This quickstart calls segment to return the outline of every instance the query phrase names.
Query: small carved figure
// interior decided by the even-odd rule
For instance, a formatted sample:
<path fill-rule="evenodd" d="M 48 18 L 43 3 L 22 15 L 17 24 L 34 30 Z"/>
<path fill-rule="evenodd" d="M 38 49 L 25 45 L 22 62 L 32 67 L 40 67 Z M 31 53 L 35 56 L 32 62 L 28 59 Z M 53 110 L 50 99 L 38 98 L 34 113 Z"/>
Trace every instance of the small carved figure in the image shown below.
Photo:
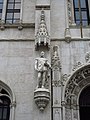
<path fill-rule="evenodd" d="M 37 88 L 44 88 L 45 86 L 45 81 L 47 81 L 50 75 L 49 76 L 49 71 L 51 67 L 48 61 L 44 56 L 44 52 L 42 50 L 40 57 L 41 58 L 36 58 L 35 61 L 35 69 L 38 73 L 37 82 Z"/>

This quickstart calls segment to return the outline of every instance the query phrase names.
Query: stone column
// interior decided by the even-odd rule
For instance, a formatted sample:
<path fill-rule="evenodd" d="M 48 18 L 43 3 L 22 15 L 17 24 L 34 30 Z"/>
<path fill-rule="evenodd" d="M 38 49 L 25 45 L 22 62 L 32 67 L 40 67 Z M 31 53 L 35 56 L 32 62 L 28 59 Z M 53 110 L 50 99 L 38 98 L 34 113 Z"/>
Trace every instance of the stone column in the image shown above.
<path fill-rule="evenodd" d="M 71 120 L 75 119 L 74 118 L 73 113 L 73 95 L 71 95 Z"/>
<path fill-rule="evenodd" d="M 4 0 L 3 3 L 3 8 L 2 13 L 1 26 L 1 30 L 4 30 L 5 19 L 6 11 L 7 4 L 7 0 Z"/>
<path fill-rule="evenodd" d="M 66 26 L 65 31 L 65 38 L 66 42 L 70 42 L 71 38 L 71 36 L 69 26 L 69 22 L 68 9 L 68 2 L 69 1 L 65 0 L 65 14 L 66 24 L 65 28 Z"/>
<path fill-rule="evenodd" d="M 72 26 L 73 26 L 77 25 L 75 24 L 74 13 L 74 5 L 73 0 L 71 2 L 71 10 L 72 16 L 71 14 L 72 19 L 71 17 L 72 21 Z"/>
<path fill-rule="evenodd" d="M 3 6 L 2 15 L 2 19 L 3 23 L 5 23 L 5 19 L 6 11 L 7 4 L 7 0 L 4 0 L 3 2 Z"/>
<path fill-rule="evenodd" d="M 53 49 L 52 65 L 52 84 L 53 94 L 52 92 L 53 96 L 53 120 L 61 120 L 62 119 L 61 112 L 61 91 L 62 93 L 61 88 L 61 67 L 59 58 L 58 53 L 58 46 L 54 46 Z"/>
<path fill-rule="evenodd" d="M 15 112 L 16 102 L 12 102 L 10 106 L 10 120 L 15 120 Z"/>
<path fill-rule="evenodd" d="M 79 109 L 79 105 L 77 105 L 77 110 L 78 120 L 80 120 L 80 116 Z"/>
<path fill-rule="evenodd" d="M 62 120 L 65 120 L 65 101 L 62 101 Z"/>

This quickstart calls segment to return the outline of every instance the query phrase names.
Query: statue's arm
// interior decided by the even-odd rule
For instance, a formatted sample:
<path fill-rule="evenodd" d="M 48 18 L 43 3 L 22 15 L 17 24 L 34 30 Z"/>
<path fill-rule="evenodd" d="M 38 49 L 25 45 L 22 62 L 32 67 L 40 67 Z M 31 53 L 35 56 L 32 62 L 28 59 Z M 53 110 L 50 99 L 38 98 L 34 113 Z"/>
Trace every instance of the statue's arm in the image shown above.
<path fill-rule="evenodd" d="M 35 70 L 39 71 L 38 70 L 37 65 L 38 64 L 38 60 L 36 58 L 35 60 Z"/>

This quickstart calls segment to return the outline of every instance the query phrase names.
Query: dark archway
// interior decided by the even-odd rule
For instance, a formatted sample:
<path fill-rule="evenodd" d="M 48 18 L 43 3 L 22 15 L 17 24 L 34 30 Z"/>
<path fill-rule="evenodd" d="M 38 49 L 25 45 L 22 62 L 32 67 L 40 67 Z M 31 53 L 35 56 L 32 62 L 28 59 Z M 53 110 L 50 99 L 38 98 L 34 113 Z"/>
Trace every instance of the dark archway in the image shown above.
<path fill-rule="evenodd" d="M 80 114 L 80 120 L 90 120 L 90 86 L 87 87 L 81 92 L 79 100 Z"/>

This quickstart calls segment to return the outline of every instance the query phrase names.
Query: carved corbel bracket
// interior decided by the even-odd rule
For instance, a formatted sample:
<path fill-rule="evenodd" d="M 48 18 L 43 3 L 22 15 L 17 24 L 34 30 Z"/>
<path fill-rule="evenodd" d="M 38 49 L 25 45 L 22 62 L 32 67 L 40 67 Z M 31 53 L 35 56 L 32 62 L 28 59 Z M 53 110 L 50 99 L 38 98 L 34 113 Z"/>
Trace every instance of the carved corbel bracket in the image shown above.
<path fill-rule="evenodd" d="M 34 98 L 35 102 L 40 110 L 42 112 L 43 112 L 50 100 L 50 91 L 47 89 L 43 88 L 39 88 L 35 90 L 34 93 Z"/>

